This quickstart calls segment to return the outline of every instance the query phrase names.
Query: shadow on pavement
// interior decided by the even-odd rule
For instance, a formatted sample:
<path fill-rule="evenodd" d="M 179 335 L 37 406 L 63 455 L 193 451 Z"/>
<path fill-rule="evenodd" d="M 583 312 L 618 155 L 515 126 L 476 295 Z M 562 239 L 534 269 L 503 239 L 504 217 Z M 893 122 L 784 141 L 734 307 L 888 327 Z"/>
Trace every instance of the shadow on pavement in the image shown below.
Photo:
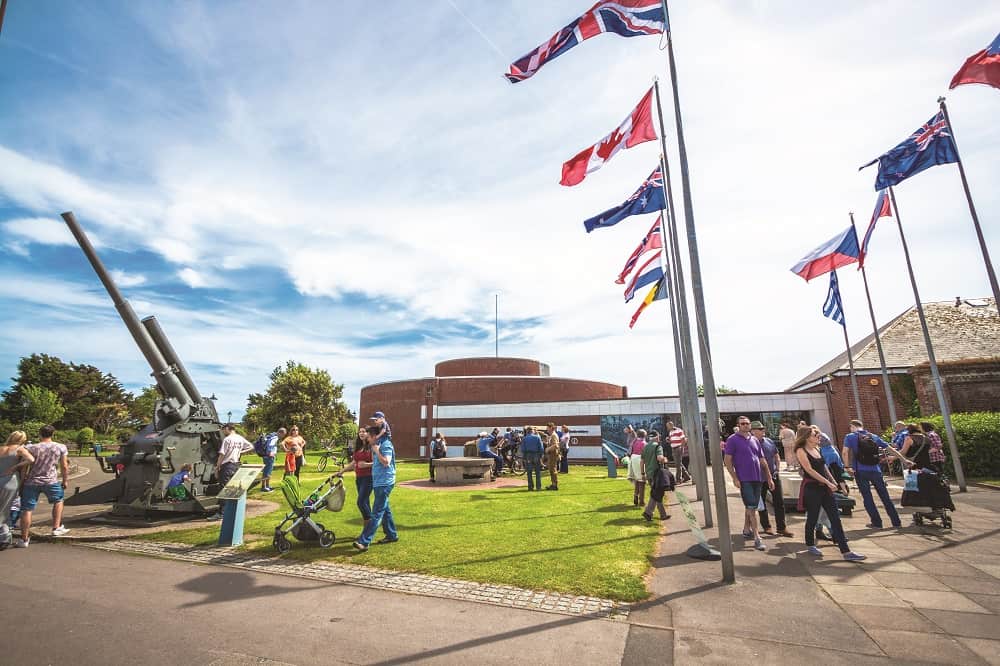
<path fill-rule="evenodd" d="M 183 582 L 175 586 L 178 589 L 203 595 L 203 599 L 182 604 L 179 608 L 187 608 L 233 601 L 242 601 L 283 594 L 314 590 L 315 586 L 306 588 L 269 585 L 257 585 L 252 575 L 238 571 L 209 572 L 201 576 Z M 323 587 L 330 587 L 334 585 L 323 585 Z"/>

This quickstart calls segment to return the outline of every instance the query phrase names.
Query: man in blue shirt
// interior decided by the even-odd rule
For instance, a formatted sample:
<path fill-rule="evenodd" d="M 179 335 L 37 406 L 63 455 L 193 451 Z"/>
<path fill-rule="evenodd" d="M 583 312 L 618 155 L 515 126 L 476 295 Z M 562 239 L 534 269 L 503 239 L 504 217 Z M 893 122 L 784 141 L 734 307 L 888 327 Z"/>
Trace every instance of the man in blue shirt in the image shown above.
<path fill-rule="evenodd" d="M 534 427 L 528 426 L 525 430 L 525 435 L 521 443 L 522 453 L 524 461 L 524 466 L 526 471 L 529 491 L 542 490 L 541 481 L 541 459 L 544 449 L 541 439 L 535 432 Z"/>
<path fill-rule="evenodd" d="M 897 528 L 901 526 L 900 518 L 886 487 L 879 462 L 878 449 L 889 447 L 887 443 L 879 437 L 865 430 L 860 420 L 851 420 L 850 425 L 851 433 L 845 436 L 844 449 L 850 452 L 848 464 L 852 469 L 867 512 L 871 521 L 866 527 L 880 530 L 883 526 L 882 519 L 872 497 L 871 486 L 874 485 L 893 526 Z"/>
<path fill-rule="evenodd" d="M 392 543 L 398 541 L 398 535 L 389 503 L 389 497 L 395 485 L 396 471 L 396 464 L 393 445 L 387 434 L 382 433 L 382 426 L 369 426 L 367 430 L 371 438 L 383 434 L 372 447 L 373 457 L 372 475 L 374 495 L 374 502 L 371 518 L 365 526 L 361 534 L 353 545 L 359 551 L 366 551 L 371 543 L 378 527 L 381 523 L 386 536 L 378 543 Z"/>
<path fill-rule="evenodd" d="M 778 534 L 785 537 L 793 537 L 792 533 L 787 530 L 785 509 L 779 470 L 779 454 L 775 443 L 766 436 L 766 431 L 761 421 L 752 421 L 751 426 L 751 433 L 758 441 L 769 469 L 773 484 L 773 489 L 769 486 L 762 486 L 761 497 L 762 503 L 766 501 L 767 492 L 771 494 L 776 526 Z M 765 503 L 764 508 L 759 511 L 760 524 L 764 533 L 769 535 L 773 534 Z"/>
<path fill-rule="evenodd" d="M 501 456 L 491 450 L 491 445 L 495 444 L 495 438 L 484 431 L 479 432 L 478 446 L 479 458 L 490 458 L 494 460 L 494 467 L 493 480 L 502 473 L 503 460 Z"/>

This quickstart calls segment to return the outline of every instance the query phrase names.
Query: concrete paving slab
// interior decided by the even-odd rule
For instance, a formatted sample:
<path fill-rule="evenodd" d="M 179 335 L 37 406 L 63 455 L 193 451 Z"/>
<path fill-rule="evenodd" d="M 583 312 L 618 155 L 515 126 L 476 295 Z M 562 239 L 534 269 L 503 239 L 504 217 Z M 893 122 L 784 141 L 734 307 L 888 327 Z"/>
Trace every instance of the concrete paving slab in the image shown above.
<path fill-rule="evenodd" d="M 984 661 L 975 653 L 957 640 L 946 635 L 894 630 L 885 630 L 879 629 L 868 632 L 892 660 L 901 659 L 944 664 L 980 664 Z"/>
<path fill-rule="evenodd" d="M 981 576 L 977 578 L 972 578 L 961 576 L 932 576 L 955 591 L 963 593 L 972 593 L 986 595 L 1000 595 L 1000 580 L 989 576 Z"/>
<path fill-rule="evenodd" d="M 952 589 L 943 583 L 926 574 L 906 573 L 884 572 L 877 572 L 872 575 L 880 584 L 888 588 L 900 588 L 926 590 L 951 591 Z"/>
<path fill-rule="evenodd" d="M 938 633 L 944 632 L 918 612 L 909 608 L 892 608 L 857 605 L 845 605 L 841 607 L 866 630 L 877 629 L 884 629 Z"/>
<path fill-rule="evenodd" d="M 969 561 L 968 563 L 978 569 L 988 574 L 994 578 L 1000 579 L 1000 564 L 991 564 L 973 561 Z"/>
<path fill-rule="evenodd" d="M 883 587 L 873 587 L 842 585 L 821 585 L 822 589 L 828 593 L 837 604 L 852 604 L 893 608 L 904 608 L 908 607 L 905 602 Z"/>
<path fill-rule="evenodd" d="M 983 595 L 970 593 L 966 593 L 966 596 L 976 603 L 991 611 L 992 613 L 1000 615 L 1000 596 L 992 595 Z"/>
<path fill-rule="evenodd" d="M 630 626 L 623 655 L 621 661 L 621 666 L 643 666 L 649 664 L 661 664 L 667 666 L 673 664 L 673 653 L 674 631 L 638 626 Z"/>
<path fill-rule="evenodd" d="M 961 576 L 977 578 L 983 578 L 983 571 L 975 567 L 957 560 L 952 562 L 922 561 L 916 558 L 911 560 L 912 564 L 925 572 L 932 575 Z"/>
<path fill-rule="evenodd" d="M 675 644 L 675 663 L 686 664 L 722 664 L 728 666 L 735 664 L 749 664 L 771 666 L 786 666 L 790 664 L 839 663 L 861 666 L 896 664 L 900 662 L 889 660 L 880 650 L 873 654 L 861 654 L 832 649 L 823 649 L 802 645 L 766 641 L 743 637 L 686 631 L 680 634 Z"/>
<path fill-rule="evenodd" d="M 921 573 L 921 569 L 907 561 L 899 559 L 888 561 L 864 561 L 859 565 L 865 569 L 871 571 L 902 573 Z"/>
<path fill-rule="evenodd" d="M 921 610 L 926 609 L 957 611 L 973 613 L 984 613 L 989 614 L 988 610 L 977 604 L 964 595 L 957 592 L 950 592 L 904 589 L 894 589 L 893 591 L 897 596 Z"/>
<path fill-rule="evenodd" d="M 872 574 L 856 568 L 846 571 L 842 573 L 834 573 L 816 572 L 816 570 L 810 570 L 810 574 L 815 581 L 822 585 L 834 585 L 838 584 L 849 585 L 857 585 L 875 587 L 881 587 L 882 585 Z"/>
<path fill-rule="evenodd" d="M 1000 664 L 1000 641 L 996 640 L 987 640 L 961 637 L 957 640 L 975 653 L 989 664 L 995 665 Z"/>
<path fill-rule="evenodd" d="M 1000 616 L 992 614 L 947 611 L 927 609 L 921 609 L 920 612 L 927 617 L 946 632 L 953 635 L 977 638 L 996 639 L 1000 638 Z"/>

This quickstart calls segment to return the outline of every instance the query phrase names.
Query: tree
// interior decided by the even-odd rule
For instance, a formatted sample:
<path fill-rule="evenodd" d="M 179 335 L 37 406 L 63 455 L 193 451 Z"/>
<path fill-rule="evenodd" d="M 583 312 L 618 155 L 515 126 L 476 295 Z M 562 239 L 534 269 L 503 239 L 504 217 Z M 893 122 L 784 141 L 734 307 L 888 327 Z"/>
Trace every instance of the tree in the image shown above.
<path fill-rule="evenodd" d="M 41 386 L 27 384 L 22 387 L 22 394 L 24 405 L 24 421 L 37 421 L 50 424 L 60 421 L 66 410 L 57 394 Z"/>
<path fill-rule="evenodd" d="M 739 394 L 743 393 L 742 391 L 735 389 L 727 387 L 724 385 L 718 385 L 716 388 L 716 395 L 724 395 Z M 697 386 L 697 394 L 700 398 L 704 396 L 704 387 L 702 383 Z"/>
<path fill-rule="evenodd" d="M 326 370 L 311 369 L 290 359 L 284 366 L 275 368 L 270 375 L 270 385 L 265 394 L 255 393 L 248 396 L 246 414 L 243 421 L 248 430 L 255 433 L 268 432 L 297 423 L 306 438 L 310 440 L 329 440 L 338 436 L 340 423 L 353 422 L 354 418 L 342 400 L 344 385 L 334 383 Z"/>
<path fill-rule="evenodd" d="M 156 385 L 151 385 L 144 388 L 139 395 L 133 398 L 128 405 L 129 418 L 132 424 L 137 427 L 152 422 L 155 408 L 155 403 L 160 397 L 160 393 Z"/>
<path fill-rule="evenodd" d="M 102 405 L 113 404 L 127 404 L 132 397 L 114 376 L 103 372 L 94 366 L 64 362 L 59 358 L 41 354 L 21 358 L 18 365 L 18 376 L 14 378 L 12 387 L 3 393 L 3 400 L 0 404 L 0 417 L 13 421 L 23 420 L 28 403 L 25 397 L 25 387 L 29 385 L 42 387 L 56 394 L 65 409 L 58 422 L 52 424 L 61 429 L 76 429 L 93 424 Z"/>

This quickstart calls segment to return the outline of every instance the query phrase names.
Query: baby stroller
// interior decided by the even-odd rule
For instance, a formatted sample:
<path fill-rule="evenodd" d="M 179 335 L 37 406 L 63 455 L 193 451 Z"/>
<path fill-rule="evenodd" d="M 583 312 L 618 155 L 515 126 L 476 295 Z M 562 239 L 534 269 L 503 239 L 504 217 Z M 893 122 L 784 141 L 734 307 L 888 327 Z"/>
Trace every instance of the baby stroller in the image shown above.
<path fill-rule="evenodd" d="M 335 533 L 313 520 L 312 516 L 324 510 L 339 511 L 343 508 L 345 493 L 342 478 L 336 473 L 329 477 L 305 500 L 301 500 L 301 489 L 295 476 L 288 476 L 283 479 L 282 490 L 291 510 L 275 529 L 272 545 L 281 554 L 287 553 L 292 545 L 287 537 L 290 532 L 299 541 L 318 541 L 321 548 L 331 548 L 335 542 Z"/>
<path fill-rule="evenodd" d="M 901 506 L 906 507 L 928 507 L 930 511 L 917 511 L 912 514 L 915 525 L 922 525 L 927 521 L 931 522 L 939 520 L 943 529 L 951 529 L 952 521 L 949 511 L 955 511 L 947 478 L 943 475 L 927 468 L 906 472 L 906 487 L 902 495 Z"/>

